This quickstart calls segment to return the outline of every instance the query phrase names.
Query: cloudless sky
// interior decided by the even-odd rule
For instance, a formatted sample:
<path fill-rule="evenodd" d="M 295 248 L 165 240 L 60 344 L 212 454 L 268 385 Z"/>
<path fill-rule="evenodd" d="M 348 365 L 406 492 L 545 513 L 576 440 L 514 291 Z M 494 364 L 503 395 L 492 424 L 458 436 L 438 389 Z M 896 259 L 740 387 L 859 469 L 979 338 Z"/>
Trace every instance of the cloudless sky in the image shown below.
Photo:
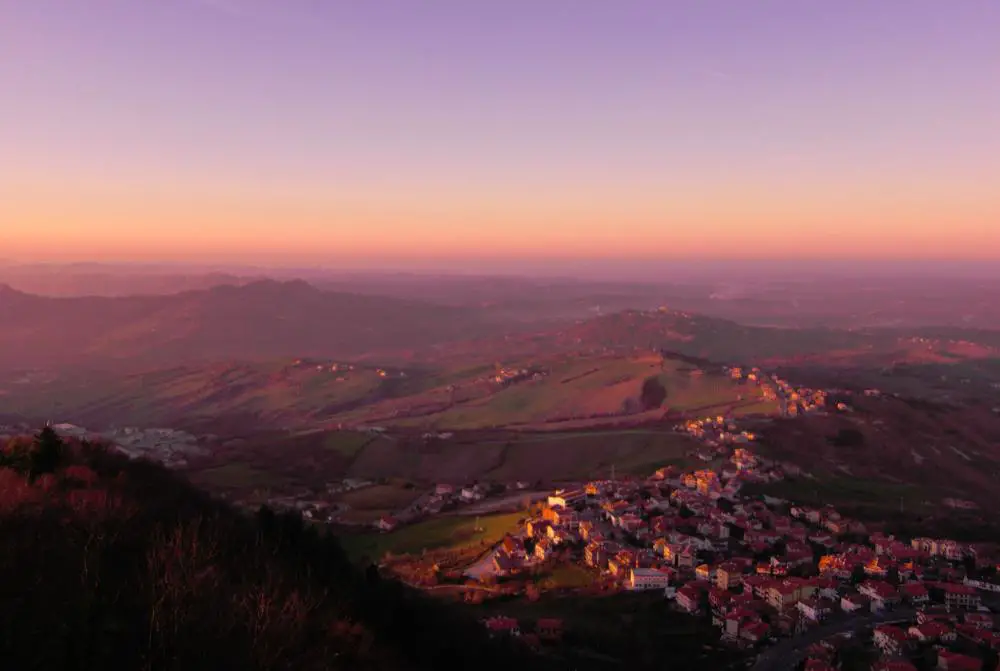
<path fill-rule="evenodd" d="M 0 0 L 0 254 L 22 258 L 368 261 L 497 258 L 955 258 L 1000 259 L 1000 3 L 995 0 L 634 0 Z"/>

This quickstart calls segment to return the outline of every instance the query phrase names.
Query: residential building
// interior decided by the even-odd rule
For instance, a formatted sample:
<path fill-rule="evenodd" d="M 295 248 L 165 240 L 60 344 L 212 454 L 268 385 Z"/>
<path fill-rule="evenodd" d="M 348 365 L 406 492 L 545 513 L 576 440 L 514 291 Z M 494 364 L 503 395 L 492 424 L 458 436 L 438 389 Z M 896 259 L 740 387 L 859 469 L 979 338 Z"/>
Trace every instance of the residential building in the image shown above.
<path fill-rule="evenodd" d="M 770 630 L 769 626 L 763 622 L 758 621 L 747 625 L 740 631 L 740 637 L 752 644 L 757 644 L 763 641 L 768 637 Z"/>
<path fill-rule="evenodd" d="M 900 598 L 897 589 L 890 584 L 883 581 L 873 580 L 864 582 L 859 588 L 859 591 L 870 598 L 877 609 L 881 610 L 891 608 L 899 603 Z"/>
<path fill-rule="evenodd" d="M 702 593 L 700 588 L 693 584 L 689 584 L 678 589 L 675 598 L 677 605 L 683 610 L 689 613 L 695 613 L 701 609 L 701 601 Z"/>
<path fill-rule="evenodd" d="M 797 607 L 802 616 L 808 620 L 815 622 L 820 622 L 826 620 L 832 613 L 832 608 L 831 603 L 814 597 L 797 603 Z"/>
<path fill-rule="evenodd" d="M 916 666 L 914 666 L 910 661 L 897 659 L 895 660 L 881 660 L 877 662 L 871 667 L 873 671 L 918 671 Z"/>
<path fill-rule="evenodd" d="M 656 589 L 665 589 L 670 583 L 671 577 L 670 573 L 658 569 L 646 568 L 632 568 L 630 574 L 628 585 L 629 589 L 637 591 L 642 591 Z"/>
<path fill-rule="evenodd" d="M 875 627 L 873 638 L 874 645 L 881 650 L 886 656 L 899 656 L 906 649 L 908 641 L 907 634 L 900 628 L 893 625 L 883 624 Z"/>
<path fill-rule="evenodd" d="M 925 604 L 929 601 L 929 596 L 926 587 L 920 582 L 910 582 L 900 586 L 899 591 L 900 595 L 904 601 L 915 606 L 919 606 Z"/>
<path fill-rule="evenodd" d="M 500 616 L 495 616 L 484 620 L 483 623 L 492 636 L 520 636 L 521 632 L 517 619 Z"/>
<path fill-rule="evenodd" d="M 929 622 L 912 626 L 908 630 L 908 634 L 914 639 L 923 643 L 933 643 L 939 641 L 953 641 L 957 637 L 954 631 L 947 625 L 942 622 Z"/>
<path fill-rule="evenodd" d="M 951 583 L 947 583 L 942 586 L 944 593 L 945 605 L 951 609 L 970 609 L 977 608 L 981 603 L 981 596 L 975 588 L 961 584 Z"/>
<path fill-rule="evenodd" d="M 742 573 L 739 566 L 732 562 L 726 562 L 717 567 L 715 578 L 716 585 L 721 589 L 727 590 L 732 589 L 742 583 Z"/>
<path fill-rule="evenodd" d="M 946 671 L 981 671 L 983 664 L 981 659 L 946 650 L 941 650 L 938 654 L 937 670 Z"/>

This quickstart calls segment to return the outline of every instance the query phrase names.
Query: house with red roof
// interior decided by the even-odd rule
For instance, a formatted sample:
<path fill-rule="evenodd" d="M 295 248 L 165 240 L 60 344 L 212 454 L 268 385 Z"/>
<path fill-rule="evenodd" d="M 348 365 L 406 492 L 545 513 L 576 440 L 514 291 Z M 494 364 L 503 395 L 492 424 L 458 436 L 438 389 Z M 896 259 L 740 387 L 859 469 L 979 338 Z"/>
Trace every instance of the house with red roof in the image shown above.
<path fill-rule="evenodd" d="M 917 671 L 917 669 L 911 662 L 904 660 L 882 660 L 872 666 L 872 671 Z"/>
<path fill-rule="evenodd" d="M 805 619 L 814 622 L 820 622 L 825 620 L 832 614 L 833 610 L 830 602 L 813 597 L 799 602 L 796 605 L 799 611 Z"/>
<path fill-rule="evenodd" d="M 995 627 L 995 620 L 992 613 L 974 612 L 970 612 L 963 615 L 963 623 L 983 629 L 990 630 Z"/>
<path fill-rule="evenodd" d="M 762 642 L 769 636 L 770 628 L 766 623 L 759 621 L 755 621 L 743 627 L 740 633 L 740 637 L 752 644 L 756 644 Z"/>
<path fill-rule="evenodd" d="M 846 613 L 870 611 L 872 602 L 870 597 L 857 593 L 851 593 L 843 596 L 840 601 L 841 609 Z"/>
<path fill-rule="evenodd" d="M 873 638 L 874 643 L 886 656 L 898 656 L 906 649 L 908 642 L 907 634 L 900 628 L 893 625 L 883 624 L 875 627 Z"/>
<path fill-rule="evenodd" d="M 870 597 L 876 608 L 880 610 L 890 608 L 899 603 L 900 600 L 897 588 L 886 582 L 877 580 L 870 580 L 861 584 L 859 588 L 860 593 Z"/>
<path fill-rule="evenodd" d="M 904 601 L 915 606 L 926 604 L 929 600 L 928 591 L 922 582 L 911 582 L 903 584 L 899 588 L 900 595 Z"/>
<path fill-rule="evenodd" d="M 939 641 L 954 641 L 957 637 L 956 633 L 946 624 L 942 622 L 927 622 L 927 623 L 911 626 L 908 631 L 909 635 L 916 640 L 923 643 L 933 643 Z"/>
<path fill-rule="evenodd" d="M 390 516 L 381 516 L 376 525 L 381 532 L 392 532 L 398 525 L 398 520 Z"/>
<path fill-rule="evenodd" d="M 680 608 L 686 612 L 691 613 L 697 612 L 701 607 L 702 590 L 694 584 L 690 583 L 678 589 L 675 597 L 675 601 Z"/>
<path fill-rule="evenodd" d="M 943 589 L 944 595 L 945 605 L 951 608 L 965 608 L 969 609 L 976 608 L 981 604 L 981 596 L 975 588 L 966 585 L 955 583 L 944 583 L 939 586 Z"/>
<path fill-rule="evenodd" d="M 964 638 L 982 646 L 987 647 L 995 651 L 1000 651 L 1000 633 L 980 628 L 973 625 L 962 624 L 957 626 L 957 632 Z"/>
<path fill-rule="evenodd" d="M 521 633 L 518 620 L 509 617 L 499 616 L 484 619 L 483 623 L 492 636 L 499 636 L 503 635 L 510 636 L 520 636 Z"/>
<path fill-rule="evenodd" d="M 937 668 L 943 671 L 981 671 L 983 665 L 981 659 L 958 653 L 952 652 L 948 650 L 940 650 L 938 657 Z"/>

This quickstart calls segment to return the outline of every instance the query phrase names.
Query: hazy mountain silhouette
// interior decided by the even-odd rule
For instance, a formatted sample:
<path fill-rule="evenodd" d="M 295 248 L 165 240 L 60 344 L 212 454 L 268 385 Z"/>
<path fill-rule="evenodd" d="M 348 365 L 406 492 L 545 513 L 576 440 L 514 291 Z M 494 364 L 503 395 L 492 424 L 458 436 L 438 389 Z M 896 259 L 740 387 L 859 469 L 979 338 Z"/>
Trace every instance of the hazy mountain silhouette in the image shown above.
<path fill-rule="evenodd" d="M 72 364 L 100 364 L 123 360 L 156 364 L 235 358 L 261 358 L 313 356 L 350 357 L 382 349 L 420 347 L 454 339 L 481 336 L 490 330 L 478 311 L 384 297 L 325 292 L 301 280 L 286 282 L 264 280 L 241 286 L 222 286 L 164 296 L 50 298 L 27 294 L 8 287 L 0 288 L 0 366 L 20 368 Z"/>

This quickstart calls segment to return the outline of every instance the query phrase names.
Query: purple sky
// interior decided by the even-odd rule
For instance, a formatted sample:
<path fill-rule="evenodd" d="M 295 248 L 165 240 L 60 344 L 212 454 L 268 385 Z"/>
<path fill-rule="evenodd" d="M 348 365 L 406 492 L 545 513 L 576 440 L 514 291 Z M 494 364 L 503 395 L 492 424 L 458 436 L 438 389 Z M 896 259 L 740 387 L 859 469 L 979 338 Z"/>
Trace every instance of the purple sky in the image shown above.
<path fill-rule="evenodd" d="M 1000 7 L 996 0 L 661 0 L 648 2 L 567 0 L 397 0 L 0 0 L 0 148 L 0 223 L 10 236 L 7 255 L 22 257 L 308 259 L 365 258 L 379 263 L 418 256 L 697 256 L 739 258 L 747 255 L 1000 258 Z"/>

